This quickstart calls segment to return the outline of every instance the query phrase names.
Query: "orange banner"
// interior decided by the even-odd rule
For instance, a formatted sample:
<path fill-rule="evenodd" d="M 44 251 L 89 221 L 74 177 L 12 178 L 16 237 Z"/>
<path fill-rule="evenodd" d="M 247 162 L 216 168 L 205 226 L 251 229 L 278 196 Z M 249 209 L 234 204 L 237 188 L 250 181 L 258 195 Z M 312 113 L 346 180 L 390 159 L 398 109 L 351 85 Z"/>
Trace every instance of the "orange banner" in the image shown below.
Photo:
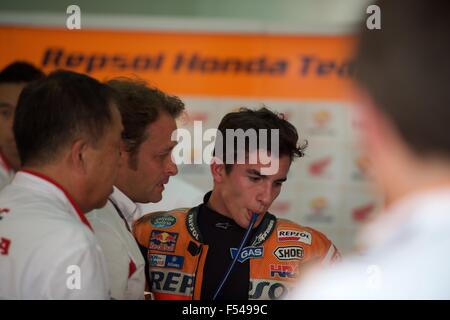
<path fill-rule="evenodd" d="M 0 60 L 0 68 L 16 60 L 30 61 L 47 72 L 61 68 L 89 74 L 101 80 L 119 76 L 137 76 L 162 89 L 174 94 L 188 96 L 226 96 L 272 98 L 286 98 L 346 100 L 349 96 L 349 81 L 353 72 L 351 57 L 353 36 L 310 36 L 221 33 L 202 33 L 101 30 L 71 30 L 47 28 L 4 27 L 0 28 L 0 41 L 2 49 Z"/>

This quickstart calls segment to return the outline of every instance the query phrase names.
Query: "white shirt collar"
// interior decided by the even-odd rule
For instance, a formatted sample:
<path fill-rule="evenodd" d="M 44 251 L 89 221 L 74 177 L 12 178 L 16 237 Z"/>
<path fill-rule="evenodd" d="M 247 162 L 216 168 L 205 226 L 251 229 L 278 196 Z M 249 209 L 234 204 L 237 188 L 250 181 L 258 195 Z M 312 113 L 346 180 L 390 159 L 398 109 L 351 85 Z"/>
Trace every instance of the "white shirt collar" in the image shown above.
<path fill-rule="evenodd" d="M 5 174 L 11 177 L 14 175 L 14 171 L 10 166 L 0 149 L 0 170 L 4 172 L 5 172 Z"/>
<path fill-rule="evenodd" d="M 120 190 L 114 186 L 113 191 L 109 198 L 119 209 L 125 218 L 130 228 L 132 227 L 133 222 L 141 216 L 141 212 L 139 207 Z"/>
<path fill-rule="evenodd" d="M 15 176 L 11 184 L 17 186 L 35 190 L 46 194 L 51 197 L 54 198 L 61 207 L 61 210 L 69 212 L 75 216 L 78 220 L 86 225 L 91 229 L 92 229 L 84 214 L 75 202 L 73 198 L 60 186 L 56 184 L 48 178 L 38 173 L 18 171 Z"/>

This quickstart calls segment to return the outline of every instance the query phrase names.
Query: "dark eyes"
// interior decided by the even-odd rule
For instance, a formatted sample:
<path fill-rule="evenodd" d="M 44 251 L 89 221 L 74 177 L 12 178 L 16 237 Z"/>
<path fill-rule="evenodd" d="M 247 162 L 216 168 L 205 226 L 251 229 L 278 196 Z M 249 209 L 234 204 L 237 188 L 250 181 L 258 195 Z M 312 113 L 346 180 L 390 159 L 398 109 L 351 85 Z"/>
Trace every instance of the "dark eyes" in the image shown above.
<path fill-rule="evenodd" d="M 263 178 L 259 177 L 250 176 L 248 177 L 250 181 L 255 182 L 255 183 L 261 181 L 262 179 Z M 275 181 L 274 184 L 277 187 L 281 187 L 283 185 L 283 181 Z"/>
<path fill-rule="evenodd" d="M 12 112 L 8 111 L 4 110 L 6 111 L 0 111 L 0 115 L 5 118 L 7 119 L 11 117 L 12 116 Z"/>

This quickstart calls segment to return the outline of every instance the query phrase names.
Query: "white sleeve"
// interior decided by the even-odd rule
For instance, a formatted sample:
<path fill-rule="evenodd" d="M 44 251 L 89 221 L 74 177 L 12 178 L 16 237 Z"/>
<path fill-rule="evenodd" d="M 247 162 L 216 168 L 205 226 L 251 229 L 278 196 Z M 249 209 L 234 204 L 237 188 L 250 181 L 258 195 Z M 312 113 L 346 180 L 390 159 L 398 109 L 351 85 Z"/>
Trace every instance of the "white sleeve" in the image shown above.
<path fill-rule="evenodd" d="M 49 299 L 110 299 L 109 294 L 109 286 L 104 261 L 101 250 L 97 244 L 94 243 L 86 246 L 80 246 L 75 250 L 67 250 L 67 253 L 60 256 L 56 262 L 49 261 L 49 269 L 48 274 L 43 277 L 47 282 L 44 286 L 42 298 Z"/>

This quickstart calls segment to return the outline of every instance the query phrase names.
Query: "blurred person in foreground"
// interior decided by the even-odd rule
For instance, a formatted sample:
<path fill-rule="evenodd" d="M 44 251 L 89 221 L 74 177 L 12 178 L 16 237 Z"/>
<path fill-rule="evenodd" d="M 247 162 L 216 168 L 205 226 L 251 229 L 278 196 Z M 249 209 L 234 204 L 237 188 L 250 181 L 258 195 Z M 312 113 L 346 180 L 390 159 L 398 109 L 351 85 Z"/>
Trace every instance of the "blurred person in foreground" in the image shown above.
<path fill-rule="evenodd" d="M 363 255 L 349 258 L 333 270 L 311 274 L 309 280 L 303 283 L 290 298 L 323 299 L 450 299 L 450 132 L 449 128 L 450 110 L 450 61 L 448 54 L 450 47 L 450 2 L 443 0 L 431 1 L 421 0 L 401 1 L 381 0 L 376 3 L 381 10 L 381 30 L 367 30 L 364 22 L 356 52 L 356 64 L 358 107 L 363 125 L 362 138 L 372 165 L 372 171 L 376 184 L 385 195 L 385 209 L 373 223 L 362 232 L 363 246 L 367 247 Z"/>

